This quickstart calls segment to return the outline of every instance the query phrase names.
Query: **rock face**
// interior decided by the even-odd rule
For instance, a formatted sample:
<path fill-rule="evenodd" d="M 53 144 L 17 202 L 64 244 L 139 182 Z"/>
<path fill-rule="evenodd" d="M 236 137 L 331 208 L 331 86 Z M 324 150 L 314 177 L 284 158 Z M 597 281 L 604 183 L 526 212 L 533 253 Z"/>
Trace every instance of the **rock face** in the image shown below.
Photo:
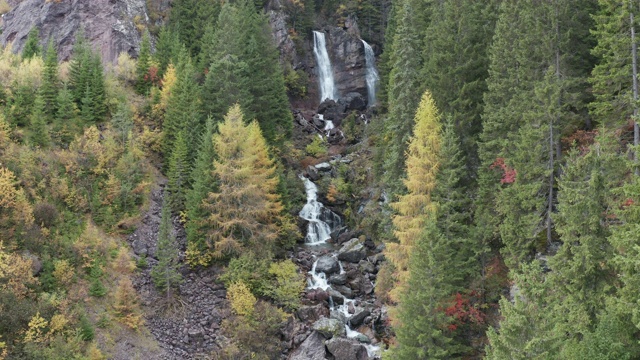
<path fill-rule="evenodd" d="M 331 61 L 337 90 L 341 97 L 349 93 L 356 92 L 367 98 L 366 72 L 366 61 L 363 44 L 357 35 L 355 31 L 345 30 L 338 27 L 330 27 L 326 29 L 327 48 Z"/>
<path fill-rule="evenodd" d="M 66 60 L 70 57 L 76 33 L 80 29 L 84 27 L 85 33 L 96 50 L 100 52 L 104 61 L 114 62 L 120 52 L 126 52 L 133 56 L 137 56 L 141 40 L 141 35 L 136 26 L 136 22 L 141 24 L 149 22 L 145 0 L 69 0 L 59 1 L 25 0 L 20 2 L 8 13 L 3 17 L 2 32 L 0 39 L 2 45 L 13 42 L 13 51 L 21 51 L 31 28 L 37 26 L 40 30 L 40 37 L 43 44 L 51 37 L 58 48 L 60 60 Z M 158 6 L 168 8 L 168 1 L 162 0 Z"/>

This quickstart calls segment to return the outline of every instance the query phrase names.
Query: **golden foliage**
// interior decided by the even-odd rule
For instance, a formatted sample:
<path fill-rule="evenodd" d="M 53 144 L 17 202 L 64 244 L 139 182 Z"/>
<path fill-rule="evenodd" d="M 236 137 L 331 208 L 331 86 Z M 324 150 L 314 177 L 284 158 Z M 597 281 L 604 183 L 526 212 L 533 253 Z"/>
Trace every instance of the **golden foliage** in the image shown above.
<path fill-rule="evenodd" d="M 173 64 L 169 64 L 162 80 L 162 89 L 160 95 L 160 99 L 159 103 L 155 106 L 154 110 L 159 114 L 163 114 L 166 109 L 168 102 L 177 79 L 176 70 Z"/>
<path fill-rule="evenodd" d="M 126 276 L 121 278 L 116 289 L 114 303 L 113 307 L 116 314 L 122 323 L 132 329 L 138 329 L 142 324 L 142 316 L 139 312 L 138 304 L 139 302 L 138 296 L 129 277 Z"/>
<path fill-rule="evenodd" d="M 4 249 L 3 245 L 0 241 L 0 290 L 7 290 L 13 293 L 17 298 L 22 298 L 26 297 L 32 293 L 30 287 L 34 287 L 39 283 L 38 279 L 33 276 L 32 265 L 32 260 L 14 253 L 7 253 Z"/>
<path fill-rule="evenodd" d="M 116 257 L 113 263 L 114 270 L 120 274 L 124 275 L 129 274 L 135 269 L 135 264 L 131 257 L 127 248 L 121 246 Z"/>
<path fill-rule="evenodd" d="M 53 276 L 57 283 L 61 286 L 66 288 L 68 286 L 73 282 L 75 275 L 75 270 L 68 260 L 65 259 L 61 260 L 55 260 L 54 267 Z"/>
<path fill-rule="evenodd" d="M 11 12 L 11 7 L 6 0 L 0 0 L 0 15 L 8 13 L 10 10 Z"/>
<path fill-rule="evenodd" d="M 231 284 L 227 290 L 227 297 L 230 303 L 231 307 L 235 314 L 242 316 L 249 316 L 253 314 L 254 307 L 257 301 L 257 300 L 248 287 L 242 282 L 237 282 L 232 284 Z"/>
<path fill-rule="evenodd" d="M 133 83 L 136 79 L 136 60 L 130 57 L 128 53 L 123 51 L 119 55 L 117 59 L 117 65 L 114 70 L 115 70 L 115 74 L 119 80 L 130 83 Z"/>
<path fill-rule="evenodd" d="M 392 263 L 396 271 L 394 275 L 398 285 L 388 294 L 393 301 L 397 301 L 402 290 L 408 278 L 408 263 L 412 249 L 425 226 L 427 217 L 433 212 L 433 205 L 431 201 L 431 193 L 435 187 L 438 168 L 441 143 L 441 129 L 440 116 L 430 92 L 426 91 L 423 95 L 415 117 L 414 133 L 409 142 L 406 161 L 407 177 L 404 183 L 408 191 L 407 195 L 403 195 L 391 206 L 399 213 L 392 219 L 395 229 L 394 234 L 399 242 L 387 244 L 387 257 Z"/>
<path fill-rule="evenodd" d="M 24 341 L 27 342 L 35 342 L 37 343 L 46 341 L 45 335 L 46 335 L 45 331 L 44 331 L 48 324 L 47 320 L 40 316 L 39 311 L 30 319 L 28 326 L 28 330 L 26 331 Z"/>
<path fill-rule="evenodd" d="M 281 230 L 279 223 L 286 221 L 282 216 L 283 208 L 277 193 L 278 179 L 275 166 L 268 153 L 268 147 L 257 123 L 253 122 L 245 126 L 239 105 L 234 105 L 225 117 L 225 121 L 219 127 L 219 134 L 215 135 L 214 142 L 218 158 L 214 162 L 214 173 L 219 185 L 219 190 L 210 194 L 205 201 L 205 207 L 212 212 L 206 222 L 210 227 L 208 234 L 209 246 L 213 248 L 210 256 L 217 258 L 238 254 L 244 246 L 250 245 L 259 253 L 269 250 L 279 236 Z"/>

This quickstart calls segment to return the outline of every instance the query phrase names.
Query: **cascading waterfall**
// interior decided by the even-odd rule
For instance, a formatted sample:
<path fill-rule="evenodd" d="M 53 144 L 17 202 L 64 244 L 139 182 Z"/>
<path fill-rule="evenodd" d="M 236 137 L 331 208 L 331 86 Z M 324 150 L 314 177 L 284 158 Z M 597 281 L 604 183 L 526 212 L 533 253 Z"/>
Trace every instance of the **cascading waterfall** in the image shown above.
<path fill-rule="evenodd" d="M 365 51 L 366 69 L 366 79 L 368 95 L 368 105 L 373 106 L 376 101 L 376 92 L 377 84 L 379 80 L 379 75 L 376 69 L 375 64 L 375 55 L 373 50 L 371 46 L 365 41 L 361 40 L 364 46 Z"/>
<path fill-rule="evenodd" d="M 307 197 L 307 202 L 302 209 L 299 214 L 301 218 L 308 221 L 307 232 L 305 243 L 312 245 L 322 244 L 331 238 L 331 232 L 343 223 L 338 215 L 327 209 L 317 199 L 317 194 L 318 190 L 316 185 L 310 180 L 301 176 L 305 186 Z"/>
<path fill-rule="evenodd" d="M 326 99 L 337 100 L 338 96 L 335 87 L 335 83 L 331 64 L 326 47 L 325 34 L 322 32 L 314 31 L 314 52 L 319 71 L 319 80 L 321 97 L 320 101 L 324 101 Z"/>

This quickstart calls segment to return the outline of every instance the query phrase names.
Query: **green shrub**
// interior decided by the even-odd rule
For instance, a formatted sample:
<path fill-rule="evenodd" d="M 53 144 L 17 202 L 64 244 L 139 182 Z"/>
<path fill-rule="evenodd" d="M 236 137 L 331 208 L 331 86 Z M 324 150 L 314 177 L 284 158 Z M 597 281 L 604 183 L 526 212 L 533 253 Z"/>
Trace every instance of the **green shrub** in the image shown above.
<path fill-rule="evenodd" d="M 267 295 L 267 290 L 269 286 L 269 259 L 258 259 L 253 252 L 246 252 L 237 258 L 231 259 L 225 272 L 220 278 L 228 288 L 231 284 L 241 282 L 247 285 L 253 294 L 259 296 L 263 296 Z"/>
<path fill-rule="evenodd" d="M 273 277 L 267 293 L 270 297 L 274 299 L 276 303 L 289 309 L 294 310 L 298 308 L 300 304 L 300 294 L 304 289 L 305 285 L 304 281 L 305 277 L 297 271 L 298 267 L 290 260 L 283 260 L 285 261 L 271 263 L 269 270 L 269 274 Z"/>
<path fill-rule="evenodd" d="M 318 158 L 321 157 L 326 156 L 328 151 L 327 146 L 324 140 L 319 136 L 314 136 L 314 138 L 312 142 L 311 143 L 307 145 L 305 149 L 308 155 Z"/>

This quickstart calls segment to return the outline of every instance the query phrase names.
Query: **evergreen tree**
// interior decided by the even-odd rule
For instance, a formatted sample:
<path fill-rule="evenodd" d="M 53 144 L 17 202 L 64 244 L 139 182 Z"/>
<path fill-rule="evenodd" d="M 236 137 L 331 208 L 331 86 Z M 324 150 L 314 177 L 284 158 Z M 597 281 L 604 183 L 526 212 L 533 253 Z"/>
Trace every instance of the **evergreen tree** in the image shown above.
<path fill-rule="evenodd" d="M 217 19 L 221 4 L 218 0 L 174 0 L 171 5 L 171 11 L 168 26 L 177 33 L 182 44 L 186 45 L 191 57 L 197 57 L 201 50 L 201 42 L 203 34 L 203 29 L 206 29 L 207 25 L 211 23 L 212 19 Z"/>
<path fill-rule="evenodd" d="M 489 62 L 487 50 L 493 36 L 498 5 L 496 1 L 450 0 L 444 2 L 439 6 L 434 6 L 434 15 L 426 32 L 423 52 L 424 64 L 421 77 L 426 85 L 431 90 L 435 100 L 440 105 L 443 115 L 451 116 L 456 132 L 461 140 L 463 151 L 467 156 L 471 168 L 477 167 L 476 141 L 481 129 L 481 116 L 483 105 L 483 95 L 486 90 L 486 80 Z M 474 176 L 470 172 L 469 177 Z"/>
<path fill-rule="evenodd" d="M 199 146 L 198 153 L 191 176 L 192 188 L 187 191 L 186 198 L 187 223 L 186 225 L 188 249 L 187 254 L 187 258 L 189 262 L 197 263 L 197 261 L 206 248 L 206 227 L 204 226 L 208 213 L 203 204 L 203 200 L 207 198 L 208 194 L 216 190 L 216 183 L 213 176 L 213 162 L 215 158 L 215 153 L 213 141 L 213 137 L 216 126 L 212 118 L 209 117 Z"/>
<path fill-rule="evenodd" d="M 136 64 L 136 91 L 140 94 L 144 95 L 148 93 L 152 85 L 151 80 L 149 77 L 149 69 L 151 65 L 151 46 L 150 39 L 148 31 L 144 31 L 143 33 L 141 45 L 139 55 Z"/>
<path fill-rule="evenodd" d="M 245 62 L 240 60 L 235 55 L 228 55 L 223 58 L 215 61 L 209 64 L 209 70 L 206 76 L 202 91 L 202 99 L 204 113 L 213 118 L 216 122 L 221 121 L 231 105 L 238 103 L 244 109 L 248 109 L 253 98 L 249 92 L 246 81 L 249 80 L 250 69 Z"/>
<path fill-rule="evenodd" d="M 397 243 L 388 243 L 386 252 L 388 260 L 395 266 L 397 285 L 390 295 L 393 300 L 398 300 L 397 294 L 405 290 L 406 283 L 409 276 L 408 263 L 415 244 L 423 230 L 429 216 L 433 214 L 432 193 L 435 187 L 441 148 L 441 127 L 439 114 L 430 92 L 426 91 L 423 96 L 415 116 L 414 134 L 410 140 L 407 152 L 406 166 L 407 170 L 407 177 L 404 183 L 409 193 L 399 197 L 398 201 L 391 206 L 399 213 L 393 219 L 395 237 L 399 239 Z"/>
<path fill-rule="evenodd" d="M 50 142 L 49 134 L 47 129 L 44 111 L 45 104 L 42 95 L 37 95 L 34 102 L 33 107 L 33 111 L 31 115 L 30 127 L 29 128 L 31 134 L 29 138 L 31 145 L 43 147 L 47 147 Z"/>
<path fill-rule="evenodd" d="M 61 145 L 67 145 L 74 139 L 74 135 L 77 131 L 78 126 L 77 121 L 78 110 L 73 100 L 73 96 L 70 90 L 68 89 L 65 83 L 58 93 L 56 99 L 56 111 L 54 123 L 54 132 Z"/>
<path fill-rule="evenodd" d="M 55 47 L 52 39 L 50 39 L 44 54 L 44 69 L 41 89 L 40 92 L 43 98 L 45 105 L 44 111 L 49 123 L 54 119 L 56 111 L 57 99 L 59 87 L 57 51 Z"/>
<path fill-rule="evenodd" d="M 202 129 L 201 122 L 202 122 L 200 110 L 201 106 L 199 97 L 200 91 L 199 87 L 194 78 L 194 71 L 190 58 L 183 52 L 177 67 L 177 80 L 173 86 L 171 93 L 167 101 L 167 106 L 163 124 L 162 150 L 167 160 L 174 149 L 174 144 L 177 134 L 184 130 L 185 140 L 187 144 L 197 144 L 200 138 Z M 197 148 L 193 146 L 189 146 L 187 159 L 191 165 L 195 158 Z"/>
<path fill-rule="evenodd" d="M 410 275 L 406 287 L 403 291 L 399 306 L 398 324 L 395 328 L 397 339 L 397 346 L 384 355 L 384 359 L 412 360 L 425 359 L 448 359 L 460 356 L 464 348 L 454 342 L 451 331 L 448 327 L 450 320 L 442 310 L 445 306 L 445 302 L 453 292 L 450 261 L 453 256 L 453 250 L 448 244 L 448 239 L 443 236 L 438 229 L 435 220 L 437 216 L 436 210 L 431 208 L 431 214 L 427 214 L 427 219 L 422 232 L 416 240 L 410 257 L 409 266 Z"/>
<path fill-rule="evenodd" d="M 158 259 L 158 263 L 151 269 L 151 277 L 156 287 L 161 291 L 165 292 L 167 300 L 171 299 L 174 291 L 178 286 L 182 280 L 179 270 L 179 257 L 178 246 L 174 235 L 172 231 L 172 225 L 170 205 L 165 197 L 163 202 L 161 220 L 157 242 L 157 250 L 156 255 Z"/>
<path fill-rule="evenodd" d="M 242 113 L 239 106 L 235 104 L 226 116 L 224 123 L 219 124 L 219 134 L 215 135 L 213 141 L 217 158 L 213 164 L 213 173 L 218 185 L 218 190 L 209 193 L 204 205 L 210 213 L 206 223 L 209 228 L 207 236 L 208 253 L 204 254 L 203 258 L 224 258 L 239 254 L 242 249 L 248 249 L 268 257 L 277 240 L 284 220 L 281 214 L 283 209 L 277 194 L 278 179 L 275 166 L 269 157 L 266 142 L 256 121 L 244 126 Z"/>
<path fill-rule="evenodd" d="M 113 115 L 111 121 L 112 127 L 115 131 L 122 146 L 126 148 L 127 139 L 131 130 L 133 129 L 133 117 L 131 111 L 130 106 L 127 102 L 123 100 L 118 103 L 117 111 Z"/>
<path fill-rule="evenodd" d="M 159 77 L 164 77 L 166 71 L 170 63 L 177 63 L 181 46 L 180 41 L 176 33 L 172 31 L 170 27 L 164 26 L 161 27 L 156 46 L 156 51 L 153 56 L 155 61 L 159 65 L 158 74 Z"/>
<path fill-rule="evenodd" d="M 398 180 L 404 175 L 404 154 L 407 148 L 407 143 L 411 135 L 412 122 L 411 121 L 420 101 L 419 97 L 424 88 L 419 79 L 419 72 L 422 66 L 420 52 L 423 35 L 423 30 L 426 22 L 422 15 L 427 11 L 423 8 L 430 6 L 425 3 L 412 0 L 404 0 L 399 2 L 396 9 L 397 13 L 396 17 L 397 25 L 394 35 L 390 58 L 391 70 L 389 74 L 388 95 L 388 101 L 389 113 L 385 123 L 384 161 L 383 166 L 384 174 L 383 178 L 387 186 L 395 193 L 401 189 L 402 185 Z"/>
<path fill-rule="evenodd" d="M 10 102 L 9 101 L 8 117 L 12 125 L 21 127 L 26 126 L 29 124 L 31 114 L 36 95 L 33 89 L 30 86 L 14 84 L 12 88 L 13 95 Z"/>
<path fill-rule="evenodd" d="M 85 96 L 86 86 L 89 81 L 89 63 L 91 55 L 91 49 L 85 36 L 84 31 L 81 29 L 77 32 L 72 51 L 72 55 L 69 68 L 69 85 L 73 95 L 74 100 L 79 107 L 81 104 L 81 99 Z"/>
<path fill-rule="evenodd" d="M 185 130 L 179 132 L 174 143 L 174 148 L 169 159 L 168 171 L 167 173 L 168 181 L 167 188 L 169 205 L 172 210 L 177 213 L 184 209 L 185 198 L 185 194 L 188 188 L 190 168 L 188 162 L 188 146 L 186 141 Z"/>
<path fill-rule="evenodd" d="M 23 59 L 30 59 L 36 56 L 38 56 L 42 53 L 42 49 L 39 42 L 39 29 L 34 26 L 29 32 L 23 49 L 22 56 Z"/>

